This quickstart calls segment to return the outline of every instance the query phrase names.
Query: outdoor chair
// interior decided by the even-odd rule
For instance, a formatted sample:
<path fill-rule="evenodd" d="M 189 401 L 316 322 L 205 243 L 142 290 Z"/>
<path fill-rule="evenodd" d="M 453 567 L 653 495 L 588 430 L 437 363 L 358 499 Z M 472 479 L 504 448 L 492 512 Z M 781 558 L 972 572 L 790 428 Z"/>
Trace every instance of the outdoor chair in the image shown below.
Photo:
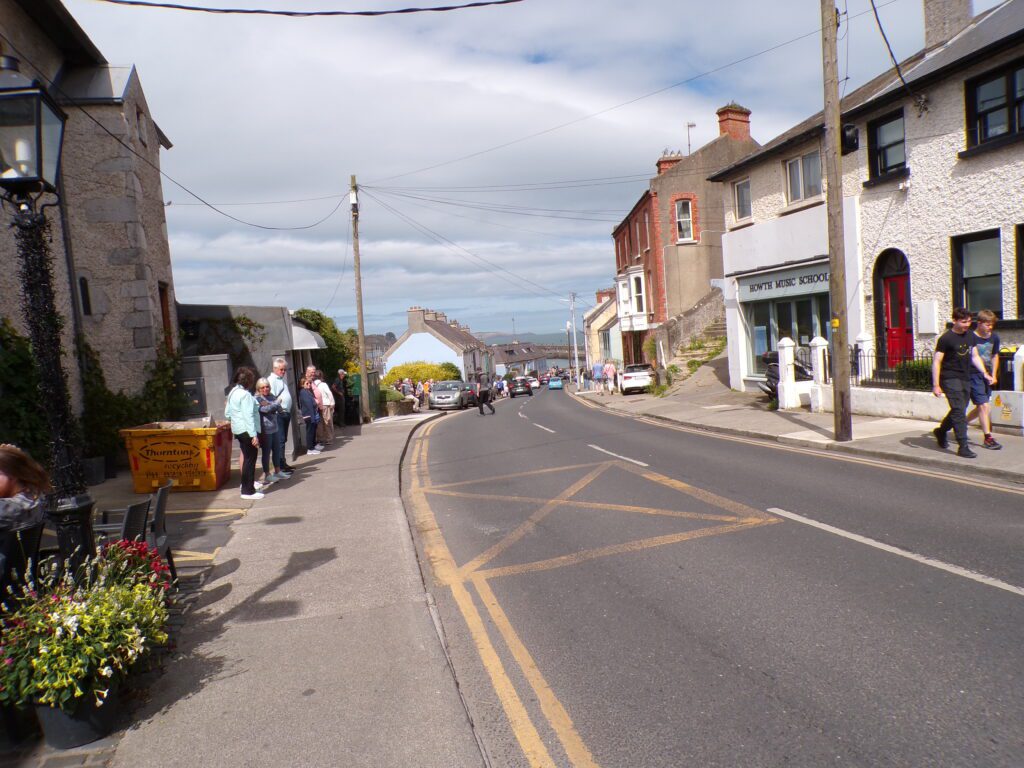
<path fill-rule="evenodd" d="M 168 500 L 173 483 L 169 481 L 158 489 L 154 495 L 154 511 L 153 518 L 150 524 L 147 539 L 151 546 L 155 548 L 168 565 L 172 578 L 177 579 L 176 569 L 169 544 L 169 540 L 166 528 L 166 509 Z"/>
<path fill-rule="evenodd" d="M 20 583 L 36 580 L 41 541 L 46 521 L 42 521 L 31 527 L 0 533 L 0 604 L 5 603 L 8 597 L 8 587 Z"/>
<path fill-rule="evenodd" d="M 153 496 L 144 500 L 128 506 L 123 512 L 122 520 L 118 523 L 102 522 L 93 526 L 97 539 L 107 539 L 115 535 L 121 540 L 137 541 L 136 540 L 146 541 L 149 511 L 152 504 Z M 105 521 L 109 513 L 104 511 L 102 517 Z M 110 510 L 110 512 L 117 512 L 122 510 Z"/>

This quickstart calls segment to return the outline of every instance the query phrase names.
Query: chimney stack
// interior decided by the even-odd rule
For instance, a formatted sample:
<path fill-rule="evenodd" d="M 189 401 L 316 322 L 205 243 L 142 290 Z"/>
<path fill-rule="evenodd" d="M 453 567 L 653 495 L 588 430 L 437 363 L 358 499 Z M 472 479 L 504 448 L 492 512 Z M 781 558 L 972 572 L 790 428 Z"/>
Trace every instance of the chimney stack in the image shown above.
<path fill-rule="evenodd" d="M 410 331 L 415 332 L 426 330 L 424 322 L 425 318 L 426 310 L 418 306 L 412 306 L 407 311 L 408 326 Z"/>
<path fill-rule="evenodd" d="M 732 102 L 717 110 L 720 132 L 720 136 L 727 135 L 734 139 L 742 141 L 750 139 L 750 110 L 734 102 Z"/>
<path fill-rule="evenodd" d="M 666 148 L 656 164 L 658 176 L 663 174 L 681 161 L 683 157 L 682 153 L 678 151 L 672 152 Z"/>
<path fill-rule="evenodd" d="M 925 44 L 926 50 L 945 42 L 962 30 L 970 23 L 973 17 L 972 0 L 924 0 Z"/>

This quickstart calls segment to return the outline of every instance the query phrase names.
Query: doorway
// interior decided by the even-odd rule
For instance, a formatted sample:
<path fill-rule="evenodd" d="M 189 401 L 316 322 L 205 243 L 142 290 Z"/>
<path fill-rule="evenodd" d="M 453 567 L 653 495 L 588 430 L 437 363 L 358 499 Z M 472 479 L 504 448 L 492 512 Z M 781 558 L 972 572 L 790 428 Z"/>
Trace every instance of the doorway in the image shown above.
<path fill-rule="evenodd" d="M 880 254 L 875 264 L 873 282 L 875 317 L 875 336 L 878 347 L 878 361 L 884 361 L 887 368 L 893 368 L 914 355 L 914 337 L 909 264 L 904 254 L 896 249 L 888 249 Z"/>

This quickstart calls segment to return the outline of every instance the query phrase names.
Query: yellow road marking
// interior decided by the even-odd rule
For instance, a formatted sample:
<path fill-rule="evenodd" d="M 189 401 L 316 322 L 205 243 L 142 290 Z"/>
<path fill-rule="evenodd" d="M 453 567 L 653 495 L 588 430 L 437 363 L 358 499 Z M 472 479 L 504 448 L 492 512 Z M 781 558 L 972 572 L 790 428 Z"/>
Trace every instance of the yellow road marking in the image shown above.
<path fill-rule="evenodd" d="M 572 500 L 572 499 L 547 500 L 539 497 L 533 497 L 451 491 L 434 487 L 423 488 L 426 493 L 452 497 L 542 504 L 557 501 L 558 505 L 592 509 L 600 509 L 650 515 L 723 522 L 736 522 L 740 519 L 734 515 L 717 515 L 611 503 Z"/>
<path fill-rule="evenodd" d="M 590 560 L 663 546 L 680 542 L 740 531 L 751 528 L 772 524 L 779 521 L 767 517 L 763 519 L 754 519 L 729 525 L 713 526 L 690 531 L 647 538 L 624 543 L 591 549 L 540 561 L 477 571 L 474 575 L 488 579 L 554 569 L 577 564 Z"/>
<path fill-rule="evenodd" d="M 523 523 L 486 551 L 459 569 L 459 576 L 464 578 L 475 571 L 500 554 L 535 528 L 537 524 L 557 508 L 560 502 L 570 498 L 588 485 L 609 467 L 611 463 L 602 463 L 574 483 L 553 499 L 547 501 Z"/>
<path fill-rule="evenodd" d="M 731 511 L 746 519 L 762 520 L 770 517 L 766 514 L 739 502 L 734 501 L 667 476 L 652 471 L 635 468 L 623 463 L 622 467 L 647 479 L 691 496 L 710 505 Z"/>
<path fill-rule="evenodd" d="M 196 551 L 181 550 L 172 548 L 172 552 L 175 562 L 214 561 L 221 548 L 216 547 L 213 553 L 200 552 Z"/>
<path fill-rule="evenodd" d="M 210 515 L 218 515 L 218 516 L 231 514 L 246 515 L 247 510 L 239 508 L 208 508 L 204 509 L 168 509 L 165 514 L 172 515 L 184 515 L 197 514 L 205 516 Z"/>
<path fill-rule="evenodd" d="M 556 467 L 521 472 L 504 475 L 488 476 L 489 477 L 451 483 L 445 483 L 428 486 L 431 488 L 438 489 L 445 489 L 485 482 L 491 483 L 508 479 L 579 469 L 598 466 L 607 462 L 591 462 L 581 464 Z"/>
<path fill-rule="evenodd" d="M 542 711 L 558 737 L 572 765 L 581 768 L 597 768 L 591 753 L 580 737 L 570 716 L 548 684 L 540 670 L 515 631 L 485 579 L 475 576 L 472 582 L 489 614 L 535 694 Z"/>

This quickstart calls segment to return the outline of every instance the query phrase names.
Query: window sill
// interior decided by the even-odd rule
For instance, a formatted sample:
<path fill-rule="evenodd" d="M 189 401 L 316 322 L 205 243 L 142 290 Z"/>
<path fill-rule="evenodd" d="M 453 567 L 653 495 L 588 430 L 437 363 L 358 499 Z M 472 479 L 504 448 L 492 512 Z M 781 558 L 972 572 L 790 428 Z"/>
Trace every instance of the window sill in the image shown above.
<path fill-rule="evenodd" d="M 749 217 L 738 221 L 729 226 L 727 230 L 732 231 L 742 229 L 756 224 L 752 217 Z"/>
<path fill-rule="evenodd" d="M 699 242 L 695 239 L 682 239 L 676 241 L 676 245 L 695 245 Z"/>
<path fill-rule="evenodd" d="M 824 204 L 825 200 L 824 196 L 820 195 L 810 199 L 800 200 L 790 204 L 779 211 L 778 216 L 784 216 L 814 207 Z"/>
<path fill-rule="evenodd" d="M 1000 149 L 1009 146 L 1024 142 L 1024 133 L 1016 133 L 999 137 L 974 146 L 958 153 L 958 158 L 962 159 L 966 159 Z"/>
<path fill-rule="evenodd" d="M 909 167 L 905 166 L 903 168 L 869 179 L 863 182 L 863 188 L 870 188 L 884 184 L 896 180 L 908 178 L 910 175 L 910 171 Z"/>

